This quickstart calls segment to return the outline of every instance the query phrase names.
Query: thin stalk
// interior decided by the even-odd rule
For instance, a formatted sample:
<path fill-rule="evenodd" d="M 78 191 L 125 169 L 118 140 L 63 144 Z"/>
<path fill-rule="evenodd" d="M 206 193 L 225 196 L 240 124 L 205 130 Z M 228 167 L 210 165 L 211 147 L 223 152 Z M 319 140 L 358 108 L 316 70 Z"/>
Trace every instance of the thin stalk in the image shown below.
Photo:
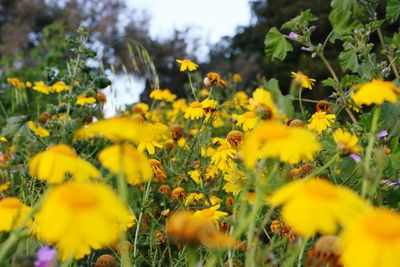
<path fill-rule="evenodd" d="M 198 101 L 198 99 L 195 93 L 195 89 L 192 82 L 190 72 L 186 72 L 188 73 L 188 77 L 192 93 L 196 101 Z"/>
<path fill-rule="evenodd" d="M 302 265 L 302 260 L 304 253 L 307 242 L 307 239 L 303 239 L 305 240 L 301 240 L 301 242 L 299 254 L 297 265 L 297 267 L 301 267 Z"/>
<path fill-rule="evenodd" d="M 384 51 L 388 52 L 386 45 L 384 41 L 383 35 L 381 29 L 379 28 L 378 27 L 377 31 L 379 38 L 381 44 Z M 395 74 L 396 78 L 399 78 L 399 71 L 395 63 L 391 64 L 390 65 L 392 69 L 394 74 Z M 387 57 L 389 61 L 389 63 L 394 61 L 393 57 L 391 55 L 387 54 Z"/>
<path fill-rule="evenodd" d="M 368 189 L 368 185 L 369 181 L 368 181 L 371 169 L 371 165 L 372 153 L 373 148 L 376 137 L 376 133 L 378 124 L 379 115 L 380 115 L 381 108 L 380 106 L 376 106 L 374 111 L 373 114 L 371 125 L 370 134 L 368 139 L 368 143 L 365 155 L 365 161 L 364 159 L 365 168 L 365 172 L 363 177 L 361 193 L 362 197 L 365 197 Z"/>
<path fill-rule="evenodd" d="M 300 88 L 299 91 L 299 95 L 298 99 L 300 110 L 302 114 L 302 117 L 305 118 L 304 109 L 303 110 L 302 100 L 302 96 L 301 98 L 302 94 L 302 88 Z"/>

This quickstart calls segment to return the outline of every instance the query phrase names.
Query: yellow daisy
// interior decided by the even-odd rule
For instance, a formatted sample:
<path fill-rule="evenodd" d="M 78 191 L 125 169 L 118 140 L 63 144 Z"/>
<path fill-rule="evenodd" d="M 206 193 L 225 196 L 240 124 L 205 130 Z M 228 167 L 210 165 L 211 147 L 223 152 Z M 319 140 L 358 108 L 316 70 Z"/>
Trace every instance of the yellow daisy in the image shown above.
<path fill-rule="evenodd" d="M 255 126 L 257 122 L 257 116 L 254 112 L 250 111 L 241 115 L 233 114 L 232 116 L 235 121 L 236 119 L 236 125 L 242 127 L 244 131 L 248 131 L 254 129 Z"/>
<path fill-rule="evenodd" d="M 291 77 L 294 78 L 295 82 L 299 84 L 303 87 L 311 90 L 314 85 L 314 83 L 317 81 L 314 79 L 310 78 L 306 75 L 299 71 L 297 72 L 291 72 Z"/>
<path fill-rule="evenodd" d="M 278 115 L 278 110 L 273 101 L 272 96 L 270 92 L 261 88 L 257 88 L 253 93 L 252 97 L 249 101 L 248 109 L 256 113 L 261 115 L 260 117 L 264 119 L 275 119 Z"/>
<path fill-rule="evenodd" d="M 71 90 L 71 86 L 65 84 L 64 82 L 60 81 L 58 82 L 57 82 L 51 86 L 52 90 L 58 93 L 60 92 L 67 91 Z"/>
<path fill-rule="evenodd" d="M 355 102 L 355 104 L 359 106 L 364 105 L 368 105 L 375 104 L 380 105 L 386 101 L 394 103 L 396 102 L 400 93 L 400 89 L 395 86 L 392 82 L 385 81 L 377 79 L 375 79 L 370 82 L 358 85 L 354 87 L 354 92 L 350 94 L 351 99 Z"/>
<path fill-rule="evenodd" d="M 18 198 L 12 197 L 7 197 L 0 200 L 0 231 L 10 231 L 14 229 L 25 225 L 22 224 L 31 222 L 26 218 L 31 209 L 31 208 L 22 203 Z"/>
<path fill-rule="evenodd" d="M 213 221 L 217 221 L 222 218 L 227 216 L 229 214 L 226 212 L 219 211 L 220 205 L 221 204 L 216 204 L 218 205 L 212 206 L 212 207 L 200 210 L 194 212 L 193 216 L 195 217 L 199 217 Z"/>
<path fill-rule="evenodd" d="M 34 86 L 31 88 L 34 90 L 47 95 L 52 92 L 52 88 L 46 85 L 43 81 L 38 81 L 40 82 L 35 82 Z"/>
<path fill-rule="evenodd" d="M 93 97 L 88 97 L 84 95 L 80 95 L 80 97 L 79 95 L 76 101 L 76 104 L 80 106 L 83 106 L 87 104 L 92 104 L 96 102 L 96 99 Z"/>
<path fill-rule="evenodd" d="M 310 129 L 314 130 L 320 134 L 325 130 L 328 129 L 335 120 L 336 117 L 335 114 L 327 114 L 326 112 L 322 111 L 317 111 L 317 112 L 313 114 L 311 118 L 308 121 L 309 123 L 307 127 Z"/>
<path fill-rule="evenodd" d="M 192 102 L 189 107 L 188 106 L 185 110 L 184 118 L 187 119 L 194 120 L 199 119 L 205 116 L 206 114 L 201 103 L 196 101 L 194 102 Z"/>
<path fill-rule="evenodd" d="M 28 121 L 27 124 L 28 128 L 36 135 L 40 137 L 48 137 L 50 135 L 49 131 L 42 127 L 37 125 L 32 121 Z"/>
<path fill-rule="evenodd" d="M 272 205 L 277 206 L 283 204 L 282 215 L 286 223 L 302 236 L 306 238 L 310 237 L 318 232 L 325 234 L 331 234 L 335 233 L 339 225 L 347 225 L 357 216 L 369 209 L 369 205 L 351 190 L 345 187 L 336 185 L 322 179 L 315 178 L 304 180 L 297 180 L 282 187 L 272 194 L 269 200 Z"/>
<path fill-rule="evenodd" d="M 180 69 L 181 72 L 188 70 L 189 72 L 192 71 L 196 70 L 198 67 L 199 66 L 190 60 L 188 59 L 177 59 L 176 62 L 180 64 L 181 64 Z"/>
<path fill-rule="evenodd" d="M 348 132 L 343 129 L 338 129 L 333 133 L 333 138 L 335 142 L 340 150 L 347 154 L 353 153 L 358 154 L 361 150 L 361 149 L 358 145 L 358 137 Z"/>

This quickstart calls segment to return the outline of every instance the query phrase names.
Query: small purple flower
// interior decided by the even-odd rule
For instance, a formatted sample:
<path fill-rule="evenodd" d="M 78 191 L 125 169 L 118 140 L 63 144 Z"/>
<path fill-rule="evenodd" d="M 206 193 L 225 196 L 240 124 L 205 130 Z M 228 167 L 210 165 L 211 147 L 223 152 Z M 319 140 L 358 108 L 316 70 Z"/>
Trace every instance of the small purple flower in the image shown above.
<path fill-rule="evenodd" d="M 302 50 L 308 52 L 312 51 L 311 50 L 311 48 L 302 46 L 301 49 Z"/>
<path fill-rule="evenodd" d="M 42 246 L 37 252 L 37 258 L 35 262 L 34 263 L 35 267 L 52 267 L 56 266 L 56 257 L 57 251 L 53 248 L 49 246 Z"/>
<path fill-rule="evenodd" d="M 391 181 L 387 179 L 385 179 L 381 181 L 381 184 L 388 187 L 395 188 L 399 188 L 400 186 L 400 180 L 396 182 L 397 181 Z"/>
<path fill-rule="evenodd" d="M 296 41 L 298 38 L 298 34 L 294 32 L 290 32 L 288 36 L 289 39 Z"/>
<path fill-rule="evenodd" d="M 387 130 L 381 130 L 383 131 L 379 131 L 376 135 L 377 138 L 382 138 L 388 136 L 388 134 Z"/>
<path fill-rule="evenodd" d="M 360 163 L 361 159 L 360 155 L 353 153 L 351 153 L 350 156 L 354 161 L 358 163 L 359 161 Z"/>

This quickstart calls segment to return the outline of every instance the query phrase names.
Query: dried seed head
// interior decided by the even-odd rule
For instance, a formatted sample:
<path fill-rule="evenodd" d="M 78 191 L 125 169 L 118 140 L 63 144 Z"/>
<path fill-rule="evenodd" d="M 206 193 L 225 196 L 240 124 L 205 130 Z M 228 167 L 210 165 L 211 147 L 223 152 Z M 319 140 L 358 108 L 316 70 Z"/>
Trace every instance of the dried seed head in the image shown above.
<path fill-rule="evenodd" d="M 305 123 L 301 120 L 297 119 L 294 119 L 290 121 L 289 124 L 290 127 L 304 127 Z"/>
<path fill-rule="evenodd" d="M 177 124 L 175 124 L 170 127 L 171 136 L 174 141 L 177 141 L 182 138 L 184 134 L 184 130 L 182 126 Z"/>
<path fill-rule="evenodd" d="M 96 97 L 95 97 L 98 102 L 104 105 L 107 101 L 106 95 L 103 92 L 99 91 L 98 93 L 97 91 Z"/>
<path fill-rule="evenodd" d="M 108 254 L 104 254 L 97 258 L 95 265 L 95 267 L 116 267 L 117 265 L 116 259 L 112 256 Z"/>
<path fill-rule="evenodd" d="M 158 190 L 158 192 L 164 195 L 169 196 L 171 195 L 171 191 L 172 191 L 170 187 L 171 186 L 165 185 L 161 185 Z"/>
<path fill-rule="evenodd" d="M 49 121 L 50 117 L 50 114 L 46 111 L 42 113 L 41 113 L 38 118 L 38 121 L 42 123 L 46 123 L 48 119 Z"/>
<path fill-rule="evenodd" d="M 227 136 L 226 139 L 232 147 L 236 148 L 236 147 L 240 146 L 243 140 L 243 133 L 239 131 L 235 130 L 231 131 L 230 131 Z"/>

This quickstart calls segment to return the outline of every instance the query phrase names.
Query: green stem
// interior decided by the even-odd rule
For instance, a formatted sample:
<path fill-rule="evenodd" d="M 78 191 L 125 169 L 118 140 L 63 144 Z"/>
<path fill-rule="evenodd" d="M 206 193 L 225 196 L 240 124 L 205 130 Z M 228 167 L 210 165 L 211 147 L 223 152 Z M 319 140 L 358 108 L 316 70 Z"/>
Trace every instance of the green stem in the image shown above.
<path fill-rule="evenodd" d="M 304 253 L 307 242 L 307 239 L 303 239 L 305 240 L 301 240 L 301 242 L 299 254 L 298 260 L 297 267 L 301 267 L 302 265 L 302 260 Z"/>
<path fill-rule="evenodd" d="M 376 137 L 376 133 L 378 124 L 378 120 L 380 115 L 381 108 L 380 106 L 376 106 L 374 111 L 373 114 L 371 125 L 371 127 L 369 135 L 367 148 L 366 150 L 364 164 L 365 168 L 365 172 L 363 177 L 361 193 L 362 197 L 365 197 L 367 193 L 368 189 L 369 181 L 369 177 L 371 177 L 371 166 L 372 152 L 374 144 Z"/>
<path fill-rule="evenodd" d="M 321 173 L 330 167 L 338 158 L 340 154 L 339 152 L 333 156 L 331 160 L 321 167 L 313 171 L 305 177 L 302 179 L 306 179 L 311 178 Z"/>
<path fill-rule="evenodd" d="M 303 110 L 302 99 L 302 88 L 300 88 L 299 91 L 299 98 L 298 96 L 299 105 L 302 115 L 303 119 L 305 118 L 304 109 Z"/>
<path fill-rule="evenodd" d="M 188 77 L 192 93 L 196 101 L 198 101 L 198 99 L 195 93 L 195 87 L 194 89 L 193 84 L 191 78 L 190 72 L 186 72 L 188 73 Z"/>
<path fill-rule="evenodd" d="M 136 258 L 138 251 L 137 245 L 138 241 L 139 233 L 141 222 L 146 204 L 149 196 L 151 186 L 151 178 L 150 178 L 146 186 L 145 193 L 142 201 L 141 208 L 139 216 L 137 223 L 135 234 L 133 249 L 133 256 L 136 260 Z M 136 264 L 135 265 L 136 267 Z"/>
<path fill-rule="evenodd" d="M 391 55 L 389 55 L 385 42 L 383 36 L 382 32 L 380 28 L 377 29 L 377 30 L 380 42 L 384 51 L 387 52 L 387 57 L 389 61 L 390 67 L 391 65 L 392 70 L 396 77 L 397 78 L 399 78 L 399 72 L 396 65 L 395 61 Z M 390 63 L 394 62 L 393 63 L 393 64 Z"/>

